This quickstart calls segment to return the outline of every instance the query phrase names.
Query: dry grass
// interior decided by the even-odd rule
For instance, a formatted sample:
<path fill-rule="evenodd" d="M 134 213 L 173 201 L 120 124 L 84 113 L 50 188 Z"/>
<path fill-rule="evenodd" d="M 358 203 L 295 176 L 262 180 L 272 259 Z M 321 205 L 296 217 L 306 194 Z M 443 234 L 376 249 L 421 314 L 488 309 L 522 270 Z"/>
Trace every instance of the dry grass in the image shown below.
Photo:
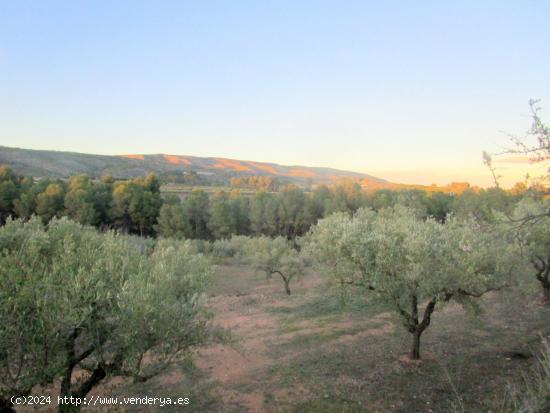
<path fill-rule="evenodd" d="M 218 266 L 218 276 L 211 288 L 211 305 L 216 314 L 214 323 L 231 329 L 237 340 L 233 346 L 217 345 L 201 350 L 195 358 L 195 365 L 188 362 L 174 365 L 170 371 L 146 383 L 117 385 L 112 394 L 191 397 L 191 404 L 184 411 L 207 412 L 491 412 L 505 411 L 503 400 L 509 385 L 521 384 L 521 377 L 537 360 L 531 355 L 540 343 L 540 334 L 550 335 L 550 309 L 544 308 L 533 297 L 511 292 L 490 295 L 483 300 L 484 314 L 475 320 L 454 304 L 435 312 L 432 324 L 423 337 L 421 363 L 410 363 L 405 356 L 409 346 L 409 337 L 382 302 L 352 299 L 344 309 L 337 297 L 328 293 L 323 279 L 312 274 L 295 283 L 292 296 L 287 297 L 277 279 L 268 280 L 244 266 Z M 165 407 L 161 411 L 183 411 Z"/>

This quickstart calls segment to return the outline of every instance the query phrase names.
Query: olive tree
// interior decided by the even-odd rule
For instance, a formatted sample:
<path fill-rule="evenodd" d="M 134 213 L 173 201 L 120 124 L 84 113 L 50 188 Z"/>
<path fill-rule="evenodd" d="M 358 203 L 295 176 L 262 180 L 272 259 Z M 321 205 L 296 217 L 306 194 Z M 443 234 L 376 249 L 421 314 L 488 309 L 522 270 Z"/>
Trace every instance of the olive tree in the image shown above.
<path fill-rule="evenodd" d="M 53 220 L 46 226 L 36 217 L 27 222 L 9 220 L 0 230 L 0 390 L 0 403 L 8 407 L 10 396 L 30 394 L 34 387 L 60 380 L 60 396 L 81 398 L 107 377 L 115 375 L 131 376 L 138 380 L 145 380 L 155 374 L 173 358 L 204 342 L 209 336 L 209 316 L 204 307 L 202 292 L 210 272 L 209 264 L 202 256 L 192 254 L 188 243 L 160 241 L 149 256 L 142 254 L 127 243 L 123 237 L 111 232 L 103 234 L 65 219 Z M 59 412 L 78 411 L 78 406 L 60 405 Z M 75 379 L 75 371 L 81 372 L 79 379 Z"/>
<path fill-rule="evenodd" d="M 269 238 L 271 237 L 262 236 L 257 238 L 251 238 L 247 244 L 246 249 L 246 255 L 250 264 L 255 268 L 264 272 L 269 279 L 275 274 L 278 274 L 283 281 L 286 294 L 291 295 L 290 283 L 293 278 L 303 273 L 304 267 L 304 262 L 302 256 L 294 247 L 292 242 L 283 237 Z"/>
<path fill-rule="evenodd" d="M 517 235 L 522 247 L 523 254 L 535 271 L 535 277 L 541 284 L 543 295 L 543 300 L 550 305 L 550 216 L 546 213 L 550 208 L 550 204 L 547 199 L 538 201 L 532 198 L 527 197 L 518 203 L 510 220 L 513 226 L 517 231 Z"/>
<path fill-rule="evenodd" d="M 473 299 L 489 291 L 502 288 L 510 282 L 514 267 L 513 245 L 492 227 L 482 227 L 474 220 L 464 221 L 449 217 L 444 224 L 431 219 L 421 220 L 414 211 L 400 206 L 377 212 L 363 208 L 352 216 L 342 213 L 333 215 L 320 221 L 308 234 L 305 248 L 321 267 L 328 269 L 341 286 L 350 285 L 364 292 L 370 291 L 377 294 L 392 307 L 407 330 L 413 337 L 410 355 L 412 359 L 420 359 L 420 337 L 430 324 L 432 315 L 436 307 L 453 300 L 465 305 L 474 305 Z"/>
<path fill-rule="evenodd" d="M 233 235 L 231 238 L 221 239 L 215 241 L 211 243 L 211 247 L 210 256 L 216 260 L 232 259 L 236 262 L 246 262 L 248 258 L 247 251 L 248 245 L 251 239 L 249 236 Z"/>

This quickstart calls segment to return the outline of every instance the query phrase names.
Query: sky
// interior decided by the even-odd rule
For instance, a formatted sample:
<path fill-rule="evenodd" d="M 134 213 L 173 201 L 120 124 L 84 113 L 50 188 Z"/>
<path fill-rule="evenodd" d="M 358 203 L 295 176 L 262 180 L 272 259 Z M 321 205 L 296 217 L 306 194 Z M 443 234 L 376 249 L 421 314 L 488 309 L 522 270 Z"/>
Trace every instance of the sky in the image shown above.
<path fill-rule="evenodd" d="M 0 0 L 0 145 L 104 154 L 160 153 L 223 157 L 294 165 L 325 166 L 367 173 L 397 182 L 425 184 L 463 181 L 486 186 L 492 181 L 482 162 L 481 151 L 498 152 L 509 145 L 508 133 L 522 135 L 530 125 L 528 100 L 540 99 L 542 119 L 550 119 L 550 1 L 416 1 L 176 1 L 83 1 L 16 1 Z M 496 164 L 507 183 L 520 180 L 529 164 L 503 161 Z"/>

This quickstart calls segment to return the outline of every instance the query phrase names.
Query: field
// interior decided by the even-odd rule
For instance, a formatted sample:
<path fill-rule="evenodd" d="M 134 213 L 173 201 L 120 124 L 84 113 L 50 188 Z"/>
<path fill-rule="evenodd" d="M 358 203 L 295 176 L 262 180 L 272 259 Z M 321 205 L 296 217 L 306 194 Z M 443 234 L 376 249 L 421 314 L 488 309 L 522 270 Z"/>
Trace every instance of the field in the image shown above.
<path fill-rule="evenodd" d="M 174 195 L 179 196 L 182 200 L 189 194 L 194 191 L 198 191 L 199 190 L 205 192 L 210 196 L 218 192 L 225 192 L 229 193 L 234 189 L 236 189 L 229 186 L 195 186 L 180 184 L 166 184 L 161 187 L 161 191 L 163 195 Z M 237 188 L 240 194 L 244 196 L 249 196 L 251 197 L 257 194 L 260 191 L 251 189 Z"/>
<path fill-rule="evenodd" d="M 397 318 L 375 299 L 371 299 L 368 305 L 351 298 L 343 308 L 339 297 L 331 292 L 321 275 L 311 273 L 294 283 L 293 296 L 285 296 L 279 279 L 267 280 L 247 267 L 235 265 L 219 265 L 217 276 L 210 288 L 210 305 L 215 315 L 214 324 L 231 330 L 231 344 L 213 345 L 199 351 L 193 360 L 176 363 L 163 374 L 147 382 L 133 384 L 113 382 L 96 389 L 93 393 L 102 395 L 191 397 L 191 404 L 184 408 L 157 407 L 158 411 L 235 412 L 502 412 L 512 385 L 522 384 L 523 373 L 534 363 L 540 336 L 550 334 L 548 323 L 550 309 L 541 306 L 538 296 L 512 291 L 488 294 L 482 301 L 483 315 L 475 320 L 455 303 L 435 312 L 432 324 L 422 337 L 422 362 L 412 362 L 405 356 L 409 347 L 409 335 L 399 324 Z"/>

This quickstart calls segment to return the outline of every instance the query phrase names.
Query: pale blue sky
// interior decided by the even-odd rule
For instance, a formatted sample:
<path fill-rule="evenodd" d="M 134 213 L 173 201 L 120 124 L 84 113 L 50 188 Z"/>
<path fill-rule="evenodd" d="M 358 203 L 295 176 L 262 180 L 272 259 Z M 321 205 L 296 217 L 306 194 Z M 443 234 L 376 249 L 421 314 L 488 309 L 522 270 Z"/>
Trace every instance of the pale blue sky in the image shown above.
<path fill-rule="evenodd" d="M 210 156 L 341 168 L 370 173 L 396 181 L 422 183 L 468 180 L 481 184 L 490 182 L 479 155 L 483 149 L 494 150 L 508 142 L 503 132 L 522 133 L 529 125 L 527 100 L 542 98 L 543 118 L 550 119 L 550 1 L 418 1 L 82 1 L 0 1 L 0 145 L 109 154 L 162 153 Z"/>

